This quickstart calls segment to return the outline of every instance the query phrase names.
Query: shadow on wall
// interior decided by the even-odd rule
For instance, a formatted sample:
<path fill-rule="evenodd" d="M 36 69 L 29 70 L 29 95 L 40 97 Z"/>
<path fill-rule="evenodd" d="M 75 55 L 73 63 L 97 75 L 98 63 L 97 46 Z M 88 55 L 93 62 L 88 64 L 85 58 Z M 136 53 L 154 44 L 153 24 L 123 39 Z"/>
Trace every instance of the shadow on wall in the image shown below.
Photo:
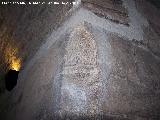
<path fill-rule="evenodd" d="M 155 6 L 160 9 L 160 0 L 146 0 L 148 1 Z"/>
<path fill-rule="evenodd" d="M 99 120 L 129 120 L 138 119 L 136 118 L 142 119 L 142 120 L 147 118 L 148 117 L 143 117 L 132 115 L 117 114 L 113 114 L 99 115 L 101 114 L 91 116 L 87 115 L 77 115 L 73 114 L 71 115 L 58 116 L 54 116 L 54 119 L 56 120 L 67 120 L 65 119 L 74 120 L 96 120 L 94 119 Z M 151 116 L 151 119 L 157 120 L 159 119 L 158 117 L 154 117 L 152 118 Z M 52 117 L 49 117 L 49 120 L 53 119 Z"/>

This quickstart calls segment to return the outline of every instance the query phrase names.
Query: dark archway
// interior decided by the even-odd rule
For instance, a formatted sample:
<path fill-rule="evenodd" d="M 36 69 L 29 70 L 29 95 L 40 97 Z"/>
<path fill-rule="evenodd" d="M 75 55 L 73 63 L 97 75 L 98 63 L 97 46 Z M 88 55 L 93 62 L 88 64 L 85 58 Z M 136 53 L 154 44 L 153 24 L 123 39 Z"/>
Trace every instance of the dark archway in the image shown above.
<path fill-rule="evenodd" d="M 5 77 L 5 86 L 8 91 L 10 91 L 16 86 L 18 77 L 19 71 L 13 70 L 9 70 Z"/>

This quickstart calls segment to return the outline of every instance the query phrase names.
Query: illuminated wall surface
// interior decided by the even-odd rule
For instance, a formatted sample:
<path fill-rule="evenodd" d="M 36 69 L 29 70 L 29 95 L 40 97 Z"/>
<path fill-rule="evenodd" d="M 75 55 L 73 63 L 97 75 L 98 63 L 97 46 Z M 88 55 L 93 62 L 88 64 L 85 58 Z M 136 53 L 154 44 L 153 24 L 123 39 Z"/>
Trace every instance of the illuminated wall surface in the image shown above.
<path fill-rule="evenodd" d="M 15 46 L 11 46 L 9 42 L 7 46 L 6 44 L 3 50 L 4 50 L 3 53 L 4 51 L 3 55 L 4 54 L 5 63 L 9 65 L 9 67 L 8 65 L 9 69 L 19 71 L 21 66 L 21 58 L 17 58 L 19 57 L 17 55 L 19 51 L 17 47 Z"/>
<path fill-rule="evenodd" d="M 19 70 L 21 68 L 23 61 L 24 61 L 33 56 L 33 55 L 37 50 L 42 43 L 45 42 L 46 37 L 55 29 L 58 27 L 63 20 L 63 18 L 72 5 L 55 5 L 57 6 L 39 5 L 34 6 L 32 5 L 29 6 L 25 5 L 17 5 L 13 4 L 7 5 L 2 5 L 1 3 L 0 10 L 0 57 L 1 55 L 0 64 L 0 79 L 3 79 L 5 74 L 8 70 L 9 69 Z M 0 88 L 3 92 L 3 80 L 1 80 L 0 83 L 1 83 Z M 73 2 L 68 0 L 67 1 L 62 1 L 64 2 Z"/>
<path fill-rule="evenodd" d="M 0 120 L 74 120 L 81 119 L 88 120 L 92 119 L 101 120 L 160 120 L 160 28 L 160 17 L 159 2 L 150 0 L 76 0 L 77 4 L 64 4 L 54 5 L 49 4 L 33 5 L 29 4 L 25 5 L 1 5 L 0 8 L 0 94 Z M 13 70 L 18 71 L 15 77 L 16 79 L 18 75 L 17 85 L 9 91 L 6 91 L 4 77 L 8 70 Z M 71 0 L 60 0 L 59 3 L 72 2 Z M 32 2 L 31 0 L 27 0 L 23 2 Z M 51 1 L 45 0 L 46 3 Z"/>

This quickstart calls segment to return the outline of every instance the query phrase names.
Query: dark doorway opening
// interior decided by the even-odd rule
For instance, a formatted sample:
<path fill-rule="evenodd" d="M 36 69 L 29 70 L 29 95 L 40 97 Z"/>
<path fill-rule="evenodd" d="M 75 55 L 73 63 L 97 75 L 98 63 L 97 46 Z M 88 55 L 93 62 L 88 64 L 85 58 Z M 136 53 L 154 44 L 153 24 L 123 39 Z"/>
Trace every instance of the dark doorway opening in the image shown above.
<path fill-rule="evenodd" d="M 16 86 L 18 77 L 19 71 L 13 70 L 9 70 L 5 77 L 5 86 L 8 91 L 10 91 Z"/>

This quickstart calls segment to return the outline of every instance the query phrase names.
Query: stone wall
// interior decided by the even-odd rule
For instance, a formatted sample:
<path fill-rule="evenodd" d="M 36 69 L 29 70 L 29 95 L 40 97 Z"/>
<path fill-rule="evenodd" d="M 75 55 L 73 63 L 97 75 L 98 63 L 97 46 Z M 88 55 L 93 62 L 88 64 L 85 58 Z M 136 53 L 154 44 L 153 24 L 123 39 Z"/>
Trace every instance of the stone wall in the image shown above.
<path fill-rule="evenodd" d="M 41 44 L 44 43 L 51 32 L 57 29 L 62 22 L 66 14 L 69 10 L 71 8 L 72 4 L 64 5 L 46 5 L 48 4 L 40 5 L 17 5 L 19 4 L 13 5 L 14 4 L 6 5 L 2 5 L 1 3 L 0 8 L 0 57 L 1 55 L 0 62 L 0 92 L 3 92 L 4 88 L 3 78 L 5 73 L 8 69 L 18 69 L 21 67 L 25 60 L 30 59 L 38 49 Z M 61 0 L 58 2 L 68 2 L 72 2 L 72 0 Z M 27 3 L 30 0 L 26 0 Z M 12 68 L 14 67 L 19 67 L 17 68 Z M 42 1 L 44 0 L 40 0 L 38 1 Z"/>
<path fill-rule="evenodd" d="M 158 18 L 160 18 L 158 10 L 152 5 L 144 0 L 87 0 L 82 0 L 82 5 L 78 10 L 73 12 L 69 18 L 65 20 L 64 24 L 52 33 L 49 37 L 46 42 L 36 53 L 32 58 L 20 72 L 17 86 L 6 96 L 1 97 L 0 102 L 0 118 L 7 120 L 41 120 L 78 119 L 92 119 L 133 120 L 158 120 L 160 117 L 160 103 L 159 105 L 160 97 L 160 72 L 159 41 L 159 27 Z"/>

